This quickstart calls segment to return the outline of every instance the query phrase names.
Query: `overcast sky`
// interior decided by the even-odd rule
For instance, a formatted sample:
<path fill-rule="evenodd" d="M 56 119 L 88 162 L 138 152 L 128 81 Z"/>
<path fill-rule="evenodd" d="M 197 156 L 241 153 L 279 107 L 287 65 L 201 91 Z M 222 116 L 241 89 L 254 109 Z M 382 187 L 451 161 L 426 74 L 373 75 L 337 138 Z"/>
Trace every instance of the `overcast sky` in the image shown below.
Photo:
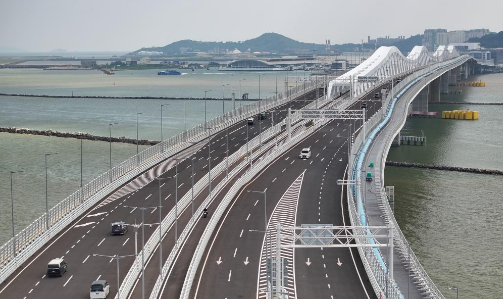
<path fill-rule="evenodd" d="M 329 38 L 332 44 L 352 42 L 359 43 L 369 35 L 373 38 L 383 36 L 408 36 L 423 33 L 425 28 L 443 28 L 451 30 L 486 28 L 496 32 L 503 30 L 503 0 L 487 0 L 482 2 L 447 0 L 381 0 L 340 1 L 335 0 L 140 0 L 0 0 L 0 48 L 11 47 L 32 51 L 51 51 L 55 49 L 65 49 L 71 51 L 131 51 L 142 47 L 161 46 L 183 39 L 207 41 L 238 41 L 254 38 L 266 32 L 276 32 L 299 41 L 323 44 Z"/>

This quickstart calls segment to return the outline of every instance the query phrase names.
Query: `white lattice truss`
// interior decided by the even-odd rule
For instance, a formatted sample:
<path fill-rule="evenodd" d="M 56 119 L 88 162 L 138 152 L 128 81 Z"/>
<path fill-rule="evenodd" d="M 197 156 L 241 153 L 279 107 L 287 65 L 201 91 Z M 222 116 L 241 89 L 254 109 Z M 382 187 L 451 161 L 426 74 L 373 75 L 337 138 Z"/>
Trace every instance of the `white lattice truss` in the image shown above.
<path fill-rule="evenodd" d="M 388 227 L 384 226 L 325 226 L 323 227 L 280 227 L 280 235 L 282 243 L 281 247 L 286 248 L 298 248 L 329 247 L 385 247 L 389 244 L 379 242 L 378 240 L 389 240 L 389 235 L 387 231 Z M 354 240 L 358 238 L 363 239 L 372 239 L 373 243 L 355 243 Z M 288 239 L 288 244 L 283 243 Z"/>
<path fill-rule="evenodd" d="M 334 97 L 343 91 L 350 90 L 353 98 L 359 96 L 377 84 L 384 82 L 398 75 L 407 73 L 427 66 L 431 64 L 451 59 L 460 55 L 453 46 L 439 46 L 436 52 L 432 54 L 423 46 L 415 46 L 406 58 L 396 47 L 383 47 L 377 49 L 371 56 L 358 66 L 335 79 L 329 82 L 328 91 L 328 97 Z M 377 80 L 362 80 L 365 78 L 377 78 Z"/>

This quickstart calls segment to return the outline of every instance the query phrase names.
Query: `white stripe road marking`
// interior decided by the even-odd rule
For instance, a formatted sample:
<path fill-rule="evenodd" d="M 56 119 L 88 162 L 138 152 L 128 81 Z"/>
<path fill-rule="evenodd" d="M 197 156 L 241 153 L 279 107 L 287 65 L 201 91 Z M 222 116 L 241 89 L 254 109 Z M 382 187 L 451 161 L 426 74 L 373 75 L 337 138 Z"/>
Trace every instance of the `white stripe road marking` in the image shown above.
<path fill-rule="evenodd" d="M 109 262 L 110 263 L 115 259 L 111 258 Z"/>
<path fill-rule="evenodd" d="M 90 256 L 89 254 L 83 261 L 82 263 L 85 263 Z"/>
<path fill-rule="evenodd" d="M 152 194 L 148 195 L 145 199 L 146 200 L 152 196 Z"/>
<path fill-rule="evenodd" d="M 166 200 L 172 195 L 170 194 L 164 199 Z"/>
<path fill-rule="evenodd" d="M 102 238 L 104 239 L 97 245 L 98 247 L 104 242 L 106 238 Z"/>
<path fill-rule="evenodd" d="M 164 182 L 163 185 L 162 183 L 160 187 L 162 188 L 165 184 Z"/>
<path fill-rule="evenodd" d="M 31 294 L 33 290 L 32 288 L 28 293 Z"/>
<path fill-rule="evenodd" d="M 156 206 L 151 212 L 151 214 L 155 212 L 157 208 Z"/>
<path fill-rule="evenodd" d="M 67 250 L 65 254 L 65 255 L 69 253 L 70 250 Z"/>
<path fill-rule="evenodd" d="M 127 238 L 125 242 L 124 242 L 122 246 L 123 246 L 128 242 L 129 238 Z"/>
<path fill-rule="evenodd" d="M 240 238 L 241 238 L 244 231 L 244 230 L 243 228 L 240 234 Z"/>
<path fill-rule="evenodd" d="M 102 275 L 99 275 L 96 280 L 100 280 L 101 276 Z"/>
<path fill-rule="evenodd" d="M 237 249 L 236 247 L 235 249 L 233 258 L 234 257 L 236 257 Z"/>
<path fill-rule="evenodd" d="M 293 164 L 295 161 L 296 160 L 292 160 L 290 164 Z"/>
<path fill-rule="evenodd" d="M 257 200 L 254 205 L 255 207 L 259 201 L 260 200 Z"/>
<path fill-rule="evenodd" d="M 251 214 L 249 214 L 246 219 L 247 220 L 248 220 Z"/>
<path fill-rule="evenodd" d="M 35 286 L 39 286 L 37 285 L 41 282 L 39 281 L 35 284 Z"/>
<path fill-rule="evenodd" d="M 181 183 L 178 187 L 178 188 L 182 188 L 180 187 L 185 183 Z"/>
<path fill-rule="evenodd" d="M 272 181 L 273 184 L 277 179 L 278 178 L 274 178 Z"/>
<path fill-rule="evenodd" d="M 286 169 L 285 167 L 282 171 L 283 174 L 286 170 Z"/>
<path fill-rule="evenodd" d="M 70 277 L 63 286 L 64 288 L 68 283 L 71 279 L 72 279 L 73 275 L 71 276 Z"/>
<path fill-rule="evenodd" d="M 231 279 L 232 270 L 230 270 L 228 280 L 230 283 Z"/>
<path fill-rule="evenodd" d="M 132 209 L 130 213 L 131 215 L 136 209 L 136 207 Z"/>
<path fill-rule="evenodd" d="M 312 160 L 310 163 L 310 166 L 313 162 Z"/>

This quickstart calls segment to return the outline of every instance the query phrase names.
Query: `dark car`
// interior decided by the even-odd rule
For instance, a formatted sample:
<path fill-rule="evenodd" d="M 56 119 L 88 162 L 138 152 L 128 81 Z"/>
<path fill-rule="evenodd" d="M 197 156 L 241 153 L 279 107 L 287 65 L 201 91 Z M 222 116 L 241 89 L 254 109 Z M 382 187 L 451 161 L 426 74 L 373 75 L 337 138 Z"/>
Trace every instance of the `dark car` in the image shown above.
<path fill-rule="evenodd" d="M 112 235 L 124 235 L 128 230 L 128 225 L 121 221 L 122 222 L 116 222 L 112 223 L 112 232 L 111 230 Z"/>
<path fill-rule="evenodd" d="M 48 277 L 55 276 L 62 276 L 67 270 L 68 265 L 67 264 L 64 260 L 60 258 L 57 258 L 52 260 L 48 263 L 47 274 Z"/>
<path fill-rule="evenodd" d="M 265 113 L 259 113 L 258 115 L 258 119 L 261 120 L 267 119 L 266 118 L 266 117 Z"/>
<path fill-rule="evenodd" d="M 366 109 L 367 108 L 367 104 L 365 102 L 361 104 L 361 109 Z"/>

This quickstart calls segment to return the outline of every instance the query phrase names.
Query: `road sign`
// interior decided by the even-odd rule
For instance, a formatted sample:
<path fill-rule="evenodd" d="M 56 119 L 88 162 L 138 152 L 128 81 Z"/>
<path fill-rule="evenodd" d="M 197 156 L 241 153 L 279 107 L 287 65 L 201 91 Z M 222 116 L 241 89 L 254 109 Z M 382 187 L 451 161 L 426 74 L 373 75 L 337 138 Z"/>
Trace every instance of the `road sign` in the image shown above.
<path fill-rule="evenodd" d="M 358 78 L 357 76 L 357 80 L 359 83 L 374 82 L 375 82 L 379 80 L 379 78 L 375 76 L 359 76 Z"/>

